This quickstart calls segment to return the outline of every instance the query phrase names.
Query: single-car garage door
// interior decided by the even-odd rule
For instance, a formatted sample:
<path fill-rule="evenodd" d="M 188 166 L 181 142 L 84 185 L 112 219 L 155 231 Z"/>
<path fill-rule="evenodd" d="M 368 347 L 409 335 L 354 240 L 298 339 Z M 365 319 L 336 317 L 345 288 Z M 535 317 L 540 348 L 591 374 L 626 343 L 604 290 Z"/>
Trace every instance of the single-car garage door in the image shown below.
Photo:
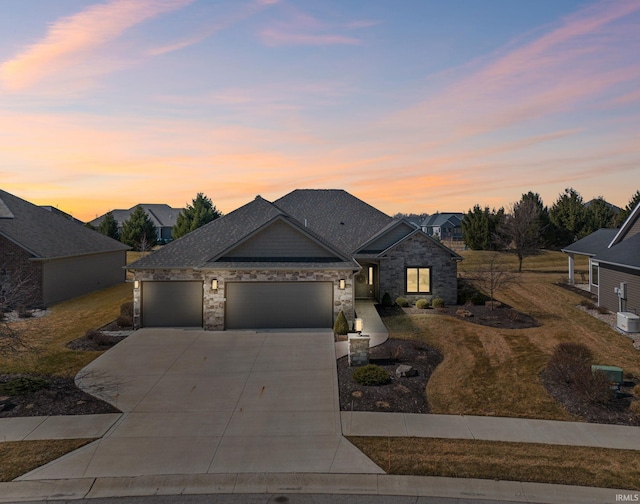
<path fill-rule="evenodd" d="M 226 284 L 226 302 L 225 325 L 226 329 L 290 328 L 330 328 L 333 324 L 333 282 L 233 282 Z"/>
<path fill-rule="evenodd" d="M 192 281 L 176 281 L 142 282 L 142 327 L 202 327 L 203 295 L 203 283 Z"/>

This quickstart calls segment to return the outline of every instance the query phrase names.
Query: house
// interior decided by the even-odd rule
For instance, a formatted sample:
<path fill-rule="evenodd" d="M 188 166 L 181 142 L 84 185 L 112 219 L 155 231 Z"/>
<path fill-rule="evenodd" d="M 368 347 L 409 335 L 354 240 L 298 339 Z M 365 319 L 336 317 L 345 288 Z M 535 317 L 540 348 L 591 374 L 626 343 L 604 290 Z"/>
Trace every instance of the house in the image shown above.
<path fill-rule="evenodd" d="M 210 330 L 276 328 L 331 328 L 339 312 L 343 311 L 349 321 L 353 322 L 355 299 L 380 300 L 386 291 L 394 298 L 402 296 L 411 300 L 439 297 L 454 305 L 457 297 L 457 263 L 461 257 L 404 219 L 394 219 L 343 190 L 296 190 L 271 203 L 259 196 L 246 205 L 203 226 L 130 265 L 134 278 L 134 319 L 136 326 L 196 326 Z"/>
<path fill-rule="evenodd" d="M 436 213 L 425 218 L 421 225 L 423 231 L 430 236 L 437 237 L 442 240 L 462 240 L 462 221 L 464 217 L 464 213 Z"/>
<path fill-rule="evenodd" d="M 620 229 L 601 229 L 562 249 L 569 257 L 569 280 L 571 284 L 575 283 L 574 274 L 574 255 L 581 255 L 589 257 L 589 290 L 598 297 L 598 305 L 606 308 L 612 312 L 625 311 L 640 312 L 640 205 L 637 205 Z"/>
<path fill-rule="evenodd" d="M 172 240 L 173 227 L 176 223 L 178 216 L 183 209 L 181 208 L 173 208 L 166 204 L 140 204 L 150 218 L 157 230 L 157 242 L 163 244 Z M 122 233 L 123 226 L 124 222 L 128 220 L 138 205 L 125 210 L 120 209 L 112 211 L 113 216 L 117 223 L 119 232 Z M 90 225 L 96 228 L 100 225 L 106 214 L 105 214 L 89 222 Z"/>
<path fill-rule="evenodd" d="M 125 281 L 126 252 L 129 247 L 56 213 L 32 204 L 0 189 L 0 275 L 1 291 L 5 293 L 16 288 L 16 282 L 21 282 L 19 290 L 23 293 L 29 291 L 29 304 L 46 306 L 120 283 Z"/>

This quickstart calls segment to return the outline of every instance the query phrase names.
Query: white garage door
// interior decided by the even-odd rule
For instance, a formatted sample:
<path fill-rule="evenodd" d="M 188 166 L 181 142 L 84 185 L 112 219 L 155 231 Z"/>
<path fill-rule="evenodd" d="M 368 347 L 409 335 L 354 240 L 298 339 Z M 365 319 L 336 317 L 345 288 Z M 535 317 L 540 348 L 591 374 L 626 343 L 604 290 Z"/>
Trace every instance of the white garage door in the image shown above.
<path fill-rule="evenodd" d="M 203 283 L 192 281 L 168 281 L 164 282 L 142 282 L 142 327 L 203 327 L 202 313 L 203 309 Z"/>
<path fill-rule="evenodd" d="M 225 325 L 226 329 L 292 328 L 331 328 L 333 324 L 333 282 L 233 282 L 226 284 L 226 302 Z"/>

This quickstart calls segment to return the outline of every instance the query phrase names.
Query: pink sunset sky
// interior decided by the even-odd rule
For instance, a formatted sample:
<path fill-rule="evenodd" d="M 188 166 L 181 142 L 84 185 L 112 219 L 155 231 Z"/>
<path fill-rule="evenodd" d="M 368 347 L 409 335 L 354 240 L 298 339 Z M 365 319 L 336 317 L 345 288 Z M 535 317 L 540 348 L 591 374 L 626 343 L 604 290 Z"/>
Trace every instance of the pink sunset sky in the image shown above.
<path fill-rule="evenodd" d="M 140 203 L 165 203 L 179 208 L 203 191 L 225 213 L 260 195 L 271 201 L 296 188 L 343 188 L 387 213 L 406 212 L 466 211 L 474 205 L 506 206 L 531 189 L 550 207 L 565 187 L 574 187 L 586 200 L 600 196 L 622 207 L 640 187 L 640 1 L 634 0 L 599 1 L 553 0 L 382 1 L 204 0 L 4 0 L 0 6 L 0 188 L 34 203 L 56 206 L 83 220 Z"/>

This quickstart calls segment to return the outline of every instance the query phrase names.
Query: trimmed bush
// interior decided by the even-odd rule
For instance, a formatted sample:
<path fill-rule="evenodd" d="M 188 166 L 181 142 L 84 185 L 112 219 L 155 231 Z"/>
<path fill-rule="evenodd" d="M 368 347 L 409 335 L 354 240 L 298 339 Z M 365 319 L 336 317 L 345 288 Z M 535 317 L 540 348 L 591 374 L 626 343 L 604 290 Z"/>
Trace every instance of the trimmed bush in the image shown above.
<path fill-rule="evenodd" d="M 367 386 L 377 386 L 389 383 L 391 379 L 390 374 L 383 368 L 374 364 L 369 364 L 356 369 L 353 373 L 353 379 L 359 384 Z"/>
<path fill-rule="evenodd" d="M 399 306 L 404 307 L 408 307 L 409 305 L 409 303 L 407 299 L 403 297 L 400 297 L 396 298 L 396 304 Z"/>
<path fill-rule="evenodd" d="M 20 376 L 10 380 L 3 384 L 0 384 L 0 394 L 5 394 L 11 396 L 18 396 L 31 394 L 48 387 L 49 383 L 47 379 L 35 376 Z"/>
<path fill-rule="evenodd" d="M 98 335 L 103 334 L 98 331 L 99 330 L 92 329 L 88 329 L 85 334 L 85 338 L 88 340 L 94 340 L 94 338 Z"/>
<path fill-rule="evenodd" d="M 587 369 L 591 374 L 591 364 L 593 360 L 593 355 L 589 348 L 585 345 L 580 343 L 571 343 L 567 342 L 558 344 L 555 348 L 554 352 L 548 362 L 546 368 L 550 378 L 556 382 L 571 385 L 577 375 Z"/>
<path fill-rule="evenodd" d="M 640 384 L 633 386 L 632 392 L 633 396 L 637 398 L 640 398 Z"/>
<path fill-rule="evenodd" d="M 132 320 L 134 315 L 133 301 L 123 303 L 120 307 L 120 315 L 126 317 L 130 317 Z"/>
<path fill-rule="evenodd" d="M 386 307 L 390 307 L 393 305 L 391 297 L 389 293 L 387 292 L 385 292 L 382 298 L 381 302 L 382 306 Z"/>
<path fill-rule="evenodd" d="M 431 304 L 433 308 L 444 308 L 445 304 L 443 299 L 439 298 L 433 298 Z"/>
<path fill-rule="evenodd" d="M 629 407 L 630 411 L 637 415 L 640 415 L 640 400 L 636 400 L 631 403 Z"/>
<path fill-rule="evenodd" d="M 116 320 L 116 324 L 120 327 L 132 327 L 133 325 L 133 320 L 132 316 L 126 315 L 120 315 Z"/>
<path fill-rule="evenodd" d="M 349 331 L 349 326 L 346 318 L 343 312 L 344 311 L 340 311 L 338 315 L 334 324 L 334 333 L 337 335 L 346 335 Z"/>
<path fill-rule="evenodd" d="M 421 309 L 427 309 L 429 306 L 429 301 L 426 299 L 418 299 L 416 302 L 416 308 Z"/>
<path fill-rule="evenodd" d="M 610 313 L 608 309 L 606 307 L 602 306 L 599 306 L 596 308 L 598 313 L 601 314 L 605 315 Z"/>

